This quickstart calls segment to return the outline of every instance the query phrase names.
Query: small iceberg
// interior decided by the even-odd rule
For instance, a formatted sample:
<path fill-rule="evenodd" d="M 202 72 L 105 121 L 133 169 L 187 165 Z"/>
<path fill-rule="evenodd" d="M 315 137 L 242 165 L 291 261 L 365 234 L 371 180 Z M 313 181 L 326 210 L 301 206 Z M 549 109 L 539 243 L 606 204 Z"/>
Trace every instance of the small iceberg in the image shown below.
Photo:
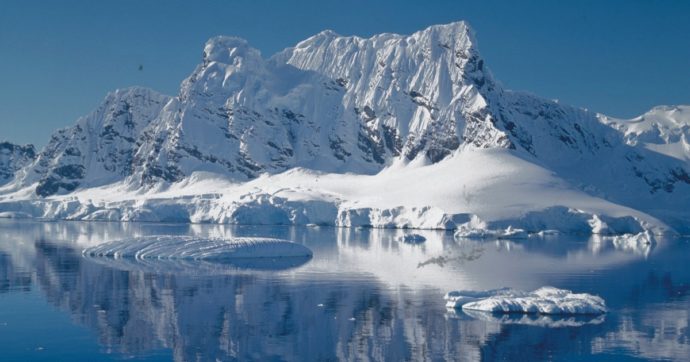
<path fill-rule="evenodd" d="M 568 290 L 549 287 L 543 287 L 531 292 L 520 291 L 507 288 L 485 291 L 455 291 L 447 293 L 444 298 L 448 308 L 501 314 L 507 313 L 562 315 L 596 315 L 603 314 L 607 311 L 604 300 L 599 296 L 583 293 L 574 293 Z"/>
<path fill-rule="evenodd" d="M 627 234 L 604 237 L 602 238 L 610 240 L 616 249 L 626 251 L 630 251 L 642 254 L 647 255 L 653 246 L 656 245 L 656 238 L 648 231 L 647 231 L 636 234 Z"/>
<path fill-rule="evenodd" d="M 120 258 L 142 260 L 160 259 L 167 260 L 197 260 L 222 262 L 223 261 L 241 261 L 246 259 L 265 258 L 275 259 L 279 258 L 312 257 L 312 251 L 303 245 L 287 240 L 251 237 L 239 237 L 230 239 L 216 238 L 206 238 L 186 236 L 159 235 L 153 236 L 138 237 L 112 241 L 84 249 L 82 255 L 90 257 L 104 257 L 116 259 Z"/>
<path fill-rule="evenodd" d="M 398 238 L 399 241 L 405 243 L 414 244 L 418 244 L 422 243 L 426 241 L 426 239 L 424 236 L 417 234 L 406 234 Z"/>
<path fill-rule="evenodd" d="M 647 231 L 635 234 L 627 234 L 606 236 L 598 235 L 593 236 L 590 242 L 590 250 L 595 253 L 599 253 L 610 248 L 623 252 L 636 254 L 641 256 L 648 257 L 657 244 L 656 237 L 648 231 Z"/>

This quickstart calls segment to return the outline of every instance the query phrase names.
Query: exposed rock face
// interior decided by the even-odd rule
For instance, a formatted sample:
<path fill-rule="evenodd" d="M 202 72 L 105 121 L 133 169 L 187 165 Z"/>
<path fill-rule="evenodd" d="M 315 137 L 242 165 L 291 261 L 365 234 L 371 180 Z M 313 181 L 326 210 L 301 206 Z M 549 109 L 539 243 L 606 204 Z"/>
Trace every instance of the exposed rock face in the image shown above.
<path fill-rule="evenodd" d="M 3 185 L 12 179 L 17 171 L 33 162 L 36 157 L 36 152 L 33 145 L 19 145 L 8 142 L 0 142 L 0 185 Z"/>
<path fill-rule="evenodd" d="M 205 45 L 202 61 L 183 83 L 177 97 L 167 97 L 142 88 L 120 90 L 110 94 L 95 112 L 79 120 L 75 126 L 57 132 L 35 161 L 25 166 L 5 189 L 14 191 L 35 185 L 35 194 L 40 197 L 69 193 L 77 189 L 122 182 L 131 190 L 152 190 L 180 181 L 201 170 L 234 182 L 253 180 L 265 173 L 274 174 L 299 167 L 328 173 L 374 174 L 393 164 L 436 164 L 468 150 L 500 149 L 553 172 L 572 186 L 593 196 L 640 210 L 656 203 L 670 210 L 681 209 L 690 201 L 683 190 L 690 189 L 688 107 L 661 107 L 635 120 L 621 121 L 531 95 L 505 90 L 494 80 L 478 51 L 473 33 L 464 22 L 429 27 L 412 35 L 382 34 L 369 38 L 345 37 L 326 30 L 267 59 L 242 39 L 222 36 L 210 39 Z M 484 165 L 473 165 L 472 169 L 458 169 L 457 173 L 472 173 Z"/>
<path fill-rule="evenodd" d="M 59 130 L 53 135 L 34 163 L 27 168 L 25 173 L 18 182 L 25 184 L 37 183 L 36 195 L 45 196 L 73 191 L 80 186 L 96 186 L 110 183 L 131 175 L 132 171 L 134 153 L 141 145 L 142 140 L 140 134 L 160 112 L 170 98 L 144 88 L 135 87 L 116 91 L 108 95 L 102 104 L 91 114 L 78 120 L 75 126 Z"/>
<path fill-rule="evenodd" d="M 43 196 L 71 191 L 80 186 L 99 184 L 130 176 L 133 183 L 146 187 L 161 182 L 173 182 L 199 170 L 218 172 L 239 180 L 253 179 L 263 172 L 276 173 L 295 167 L 304 167 L 330 172 L 376 173 L 397 158 L 409 160 L 421 157 L 432 163 L 438 162 L 462 146 L 483 148 L 515 146 L 492 112 L 489 102 L 500 94 L 477 51 L 472 33 L 463 22 L 435 26 L 409 36 L 385 34 L 366 39 L 339 36 L 329 31 L 323 32 L 266 60 L 242 39 L 227 37 L 212 38 L 205 46 L 202 62 L 183 83 L 179 96 L 171 100 L 142 89 L 119 91 L 109 96 L 98 110 L 71 128 L 58 131 L 41 155 L 34 171 L 38 176 L 37 194 Z M 88 157 L 94 152 L 98 154 L 95 160 Z"/>
<path fill-rule="evenodd" d="M 493 96 L 497 88 L 477 50 L 472 32 L 464 22 L 434 26 L 409 36 L 383 34 L 367 39 L 355 37 L 342 37 L 330 31 L 325 31 L 273 57 L 273 61 L 284 61 L 300 69 L 311 70 L 335 80 L 344 87 L 343 108 L 348 111 L 354 110 L 354 123 L 359 123 L 358 146 L 367 151 L 373 161 L 378 161 L 401 154 L 411 160 L 422 154 L 431 162 L 437 162 L 464 144 L 480 147 L 507 147 L 511 145 L 504 132 L 496 128 L 489 112 L 487 99 Z M 342 139 L 344 144 L 353 144 L 352 140 Z"/>

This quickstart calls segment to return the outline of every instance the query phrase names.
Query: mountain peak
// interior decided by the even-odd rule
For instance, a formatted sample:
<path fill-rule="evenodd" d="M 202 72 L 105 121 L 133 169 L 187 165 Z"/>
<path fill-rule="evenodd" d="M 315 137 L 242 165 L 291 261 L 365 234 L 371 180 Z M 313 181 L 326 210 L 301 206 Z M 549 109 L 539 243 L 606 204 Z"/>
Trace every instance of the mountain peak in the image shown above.
<path fill-rule="evenodd" d="M 395 39 L 404 42 L 411 38 L 418 40 L 426 38 L 434 40 L 441 41 L 450 48 L 457 49 L 457 46 L 466 47 L 470 47 L 476 44 L 475 36 L 474 32 L 467 22 L 463 21 L 458 21 L 445 24 L 433 25 L 409 35 L 394 33 L 386 33 L 376 34 L 368 38 L 356 36 L 343 36 L 332 30 L 328 29 L 322 31 L 302 41 L 296 45 L 296 48 L 303 48 L 311 46 L 316 46 L 336 40 L 353 41 L 367 41 Z"/>
<path fill-rule="evenodd" d="M 205 62 L 217 62 L 227 64 L 234 64 L 238 59 L 245 58 L 261 59 L 260 51 L 250 46 L 246 40 L 238 37 L 226 36 L 217 36 L 208 40 L 205 45 L 203 56 Z"/>
<path fill-rule="evenodd" d="M 334 31 L 330 29 L 326 29 L 316 34 L 315 36 L 328 37 L 341 37 L 341 35 Z"/>
<path fill-rule="evenodd" d="M 467 33 L 473 33 L 471 26 L 466 21 L 460 20 L 462 21 L 457 21 L 449 23 L 443 24 L 435 24 L 417 32 L 421 33 L 433 31 L 448 33 L 462 34 Z"/>
<path fill-rule="evenodd" d="M 474 32 L 467 22 L 461 21 L 439 25 L 433 25 L 425 29 L 412 34 L 411 38 L 421 41 L 425 41 L 429 45 L 437 45 L 447 49 L 451 49 L 457 52 L 478 54 L 476 47 L 477 43 Z"/>

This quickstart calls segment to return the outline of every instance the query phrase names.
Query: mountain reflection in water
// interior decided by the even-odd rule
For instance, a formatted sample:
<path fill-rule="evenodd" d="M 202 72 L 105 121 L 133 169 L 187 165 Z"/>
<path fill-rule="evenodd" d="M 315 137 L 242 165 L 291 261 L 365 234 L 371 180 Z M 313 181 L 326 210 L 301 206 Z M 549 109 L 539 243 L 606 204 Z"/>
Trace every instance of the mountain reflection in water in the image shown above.
<path fill-rule="evenodd" d="M 40 296 L 59 309 L 54 313 L 68 313 L 75 323 L 95 332 L 103 353 L 144 359 L 151 350 L 169 349 L 176 361 L 203 360 L 492 360 L 496 359 L 525 360 L 582 358 L 589 355 L 681 360 L 690 359 L 690 271 L 686 266 L 690 251 L 687 241 L 664 241 L 650 251 L 623 250 L 601 239 L 578 240 L 565 237 L 519 241 L 456 241 L 446 232 L 419 231 L 428 241 L 417 246 L 396 241 L 404 231 L 395 230 L 135 224 L 62 222 L 47 223 L 0 221 L 0 309 L 3 305 L 3 295 L 38 290 Z M 194 263 L 113 265 L 109 262 L 82 257 L 81 248 L 115 238 L 165 233 L 204 236 L 259 236 L 285 238 L 305 244 L 314 251 L 314 259 L 276 270 L 228 265 L 203 266 Z M 444 309 L 443 293 L 455 289 L 490 289 L 504 286 L 529 290 L 548 285 L 602 295 L 611 312 L 596 318 L 476 315 Z"/>

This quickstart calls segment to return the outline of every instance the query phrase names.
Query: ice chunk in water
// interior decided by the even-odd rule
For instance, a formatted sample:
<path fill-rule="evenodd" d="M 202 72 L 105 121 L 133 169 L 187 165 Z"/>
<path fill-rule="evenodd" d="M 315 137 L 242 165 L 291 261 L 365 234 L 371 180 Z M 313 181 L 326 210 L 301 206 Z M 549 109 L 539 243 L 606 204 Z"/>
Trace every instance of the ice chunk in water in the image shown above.
<path fill-rule="evenodd" d="M 604 300 L 598 296 L 582 293 L 574 293 L 568 290 L 547 287 L 543 287 L 531 292 L 526 292 L 509 289 L 499 289 L 487 291 L 458 291 L 447 293 L 445 297 L 448 308 L 461 308 L 465 310 L 500 313 L 550 314 L 554 315 L 587 314 L 593 315 L 606 313 L 606 308 Z"/>

